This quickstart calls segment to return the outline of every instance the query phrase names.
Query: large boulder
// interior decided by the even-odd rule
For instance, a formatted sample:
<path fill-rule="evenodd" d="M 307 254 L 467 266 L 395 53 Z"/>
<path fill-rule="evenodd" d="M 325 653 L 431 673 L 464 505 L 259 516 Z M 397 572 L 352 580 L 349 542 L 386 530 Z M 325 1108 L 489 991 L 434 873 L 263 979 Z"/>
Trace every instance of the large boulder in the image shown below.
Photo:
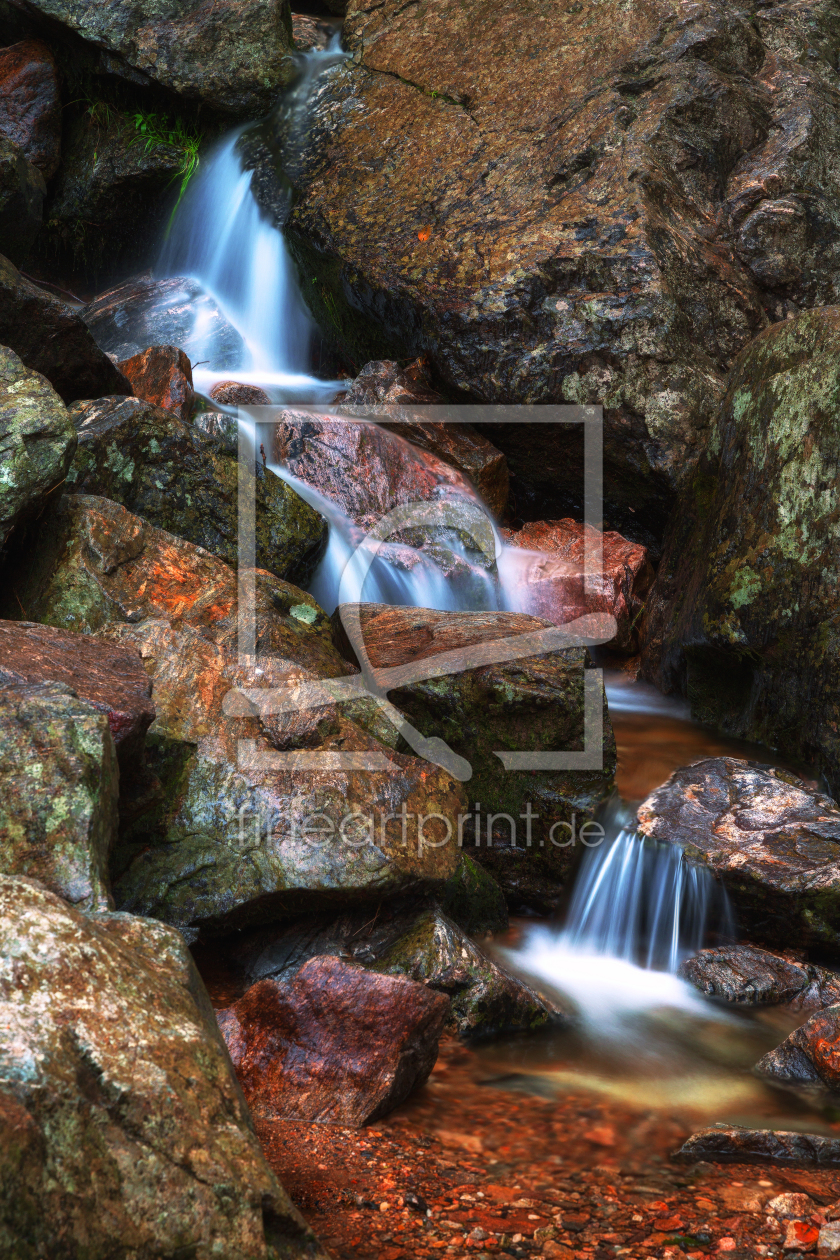
<path fill-rule="evenodd" d="M 78 698 L 66 683 L 28 684 L 0 684 L 0 869 L 3 875 L 27 875 L 37 879 L 81 911 L 111 908 L 107 861 L 116 835 L 119 776 L 116 755 L 107 716 L 90 702 Z"/>
<path fill-rule="evenodd" d="M 54 57 L 47 45 L 39 40 L 27 39 L 0 50 L 0 131 L 22 149 L 27 160 L 40 170 L 45 180 L 50 180 L 57 171 L 61 152 L 62 116 L 58 73 Z"/>
<path fill-rule="evenodd" d="M 25 262 L 41 226 L 46 186 L 40 170 L 27 160 L 22 149 L 5 135 L 0 134 L 0 252 L 18 263 Z"/>
<path fill-rule="evenodd" d="M 0 988 L 4 1030 L 0 1088 L 0 1127 L 5 1158 L 0 1163 L 0 1250 L 4 1256 L 84 1256 L 97 1260 L 123 1253 L 161 1260 L 180 1254 L 206 1260 L 218 1254 L 249 1260 L 321 1257 L 316 1241 L 265 1162 L 203 986 L 183 941 L 173 929 L 120 914 L 81 915 L 34 881 L 4 877 L 0 879 Z"/>
<path fill-rule="evenodd" d="M 708 866 L 722 882 L 734 904 L 740 924 L 754 937 L 771 945 L 786 944 L 797 948 L 811 944 L 837 951 L 840 947 L 840 810 L 833 800 L 812 790 L 790 773 L 726 756 L 700 761 L 676 772 L 640 806 L 638 817 L 639 830 L 658 841 L 683 846 L 687 860 Z"/>
<path fill-rule="evenodd" d="M 413 1089 L 425 1083 L 436 1061 L 439 1041 L 448 1013 L 447 997 L 404 979 L 378 975 L 326 955 L 310 959 L 287 984 L 268 979 L 259 982 L 232 1006 L 218 1013 L 218 1020 L 249 1105 L 258 1117 L 275 1117 L 356 1127 L 377 1120 L 401 1104 Z"/>
<path fill-rule="evenodd" d="M 94 6 L 80 6 L 73 0 L 8 0 L 13 10 L 51 33 L 53 39 L 80 37 L 98 72 L 120 77 L 132 84 L 157 85 L 227 116 L 248 119 L 259 118 L 271 109 L 281 88 L 294 76 L 288 56 L 293 45 L 288 0 L 224 0 L 218 4 L 186 7 L 177 0 L 102 0 Z"/>
<path fill-rule="evenodd" d="M 183 350 L 171 345 L 150 346 L 143 352 L 119 363 L 119 368 L 130 382 L 134 396 L 173 413 L 185 423 L 189 423 L 194 403 L 193 381 L 190 360 Z"/>
<path fill-rule="evenodd" d="M 15 526 L 41 510 L 51 492 L 61 485 L 68 470 L 76 447 L 76 433 L 63 404 L 48 381 L 25 366 L 13 351 L 0 344 L 0 553 Z"/>
<path fill-rule="evenodd" d="M 90 331 L 80 316 L 65 303 L 23 277 L 6 257 L 0 257 L 0 343 L 11 348 L 27 366 L 46 377 L 65 403 L 85 398 L 131 393 L 130 384 L 110 359 L 97 345 Z"/>
<path fill-rule="evenodd" d="M 76 404 L 69 413 L 78 433 L 78 446 L 66 485 L 79 493 L 101 496 L 119 502 L 154 525 L 201 546 L 234 567 L 239 559 L 239 490 L 246 476 L 238 461 L 170 411 L 134 398 L 110 397 Z M 255 506 L 255 554 L 257 566 L 303 584 L 309 579 L 327 543 L 327 522 L 284 481 L 257 461 L 253 466 L 250 484 Z"/>
<path fill-rule="evenodd" d="M 781 1045 L 764 1055 L 755 1068 L 756 1074 L 773 1084 L 789 1086 L 824 1088 L 834 1093 L 840 1093 L 840 1005 L 834 1004 L 816 1012 L 803 1024 L 792 1032 Z"/>
<path fill-rule="evenodd" d="M 644 672 L 664 690 L 687 694 L 695 717 L 735 735 L 775 747 L 793 760 L 822 769 L 834 794 L 840 793 L 840 643 L 838 636 L 840 552 L 835 500 L 840 437 L 836 419 L 840 405 L 840 306 L 807 311 L 768 330 L 748 346 L 733 369 L 726 398 L 711 432 L 709 453 L 686 490 L 670 533 L 649 610 Z"/>
<path fill-rule="evenodd" d="M 739 1005 L 753 1006 L 772 1004 L 785 1004 L 797 1009 L 822 1008 L 840 1002 L 840 976 L 820 966 L 746 944 L 732 944 L 702 950 L 684 961 L 679 968 L 679 974 L 707 995 Z"/>
<path fill-rule="evenodd" d="M 633 519 L 661 528 L 671 488 L 690 472 L 705 444 L 709 415 L 733 358 L 756 332 L 791 309 L 833 301 L 840 290 L 840 166 L 837 162 L 840 106 L 834 68 L 840 21 L 834 0 L 804 6 L 797 0 L 741 10 L 718 0 L 702 0 L 689 11 L 677 0 L 628 7 L 622 0 L 524 10 L 518 1 L 412 4 L 351 0 L 343 32 L 354 61 L 331 76 L 319 96 L 310 141 L 286 168 L 297 192 L 287 231 L 319 325 L 357 361 L 427 354 L 440 381 L 481 401 L 602 403 L 606 409 L 607 519 L 624 532 Z M 561 454 L 551 461 L 522 426 L 491 438 L 508 456 L 517 475 L 554 494 L 572 475 Z"/>

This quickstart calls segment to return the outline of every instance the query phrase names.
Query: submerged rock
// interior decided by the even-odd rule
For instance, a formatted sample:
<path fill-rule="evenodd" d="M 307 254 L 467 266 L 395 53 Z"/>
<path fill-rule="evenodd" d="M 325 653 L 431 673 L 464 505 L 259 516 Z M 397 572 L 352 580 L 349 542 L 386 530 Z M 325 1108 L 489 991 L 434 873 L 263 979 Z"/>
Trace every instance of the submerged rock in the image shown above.
<path fill-rule="evenodd" d="M 38 168 L 27 160 L 22 149 L 5 135 L 0 134 L 0 252 L 15 263 L 22 264 L 28 256 L 42 223 L 43 204 L 46 193 L 46 187 L 43 176 Z M 3 340 L 9 340 L 3 332 Z"/>
<path fill-rule="evenodd" d="M 40 40 L 27 39 L 0 50 L 0 131 L 22 150 L 27 160 L 39 169 L 45 180 L 50 180 L 58 168 L 61 150 L 62 119 L 58 72 L 54 58 L 48 46 Z"/>
<path fill-rule="evenodd" d="M 840 976 L 824 968 L 749 945 L 739 944 L 706 949 L 681 963 L 679 974 L 707 995 L 722 998 L 734 1004 L 752 1006 L 771 1004 L 789 1004 L 795 1009 L 824 1008 L 840 1001 Z"/>
<path fill-rule="evenodd" d="M 724 885 L 736 909 L 740 925 L 759 940 L 796 947 L 811 944 L 840 949 L 840 810 L 832 799 L 809 789 L 793 775 L 773 768 L 729 757 L 707 759 L 677 771 L 639 807 L 638 829 L 657 840 L 682 846 L 689 861 L 707 865 Z"/>
<path fill-rule="evenodd" d="M 434 1065 L 449 1006 L 448 998 L 410 981 L 375 974 L 332 957 L 316 957 L 307 962 L 287 984 L 267 979 L 253 986 L 240 1000 L 217 1016 L 245 1095 L 255 1115 L 357 1127 L 374 1121 L 397 1107 L 412 1091 L 426 1081 Z"/>
<path fill-rule="evenodd" d="M 840 1003 L 818 1011 L 791 1033 L 782 1044 L 762 1057 L 754 1069 L 757 1075 L 774 1084 L 811 1088 L 824 1088 L 840 1094 Z"/>
<path fill-rule="evenodd" d="M 840 1139 L 799 1132 L 751 1129 L 721 1124 L 693 1134 L 672 1157 L 681 1162 L 726 1162 L 828 1167 L 840 1166 Z"/>
<path fill-rule="evenodd" d="M 4 1208 L 0 1225 L 0 1248 L 4 1255 L 114 1255 L 116 1248 L 156 1260 L 182 1253 L 204 1260 L 217 1253 L 253 1260 L 322 1256 L 315 1240 L 265 1161 L 199 976 L 181 937 L 169 927 L 119 914 L 81 915 L 32 880 L 0 878 L 0 990 L 4 1013 L 4 1053 L 0 1076 L 0 1127 L 4 1152 L 0 1180 Z"/>
<path fill-rule="evenodd" d="M 131 393 L 129 382 L 96 343 L 90 331 L 80 316 L 62 301 L 24 278 L 7 258 L 0 257 L 0 343 L 11 348 L 29 368 L 44 375 L 66 403 L 85 398 Z"/>

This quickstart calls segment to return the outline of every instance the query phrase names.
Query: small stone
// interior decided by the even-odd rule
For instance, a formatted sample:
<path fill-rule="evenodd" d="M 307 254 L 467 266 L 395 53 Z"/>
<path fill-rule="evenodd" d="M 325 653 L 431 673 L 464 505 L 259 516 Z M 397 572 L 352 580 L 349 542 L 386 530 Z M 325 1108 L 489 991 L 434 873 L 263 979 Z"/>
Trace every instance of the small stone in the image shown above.
<path fill-rule="evenodd" d="M 781 1219 L 806 1218 L 815 1210 L 815 1204 L 809 1196 L 803 1193 L 783 1193 L 770 1200 L 766 1205 L 766 1210 Z"/>
<path fill-rule="evenodd" d="M 835 1255 L 840 1254 L 840 1222 L 833 1221 L 822 1226 L 819 1232 L 818 1241 L 818 1250 L 821 1255 Z"/>
<path fill-rule="evenodd" d="M 820 1231 L 817 1227 L 807 1222 L 799 1220 L 788 1220 L 783 1245 L 783 1250 L 806 1252 L 812 1250 L 817 1243 Z"/>

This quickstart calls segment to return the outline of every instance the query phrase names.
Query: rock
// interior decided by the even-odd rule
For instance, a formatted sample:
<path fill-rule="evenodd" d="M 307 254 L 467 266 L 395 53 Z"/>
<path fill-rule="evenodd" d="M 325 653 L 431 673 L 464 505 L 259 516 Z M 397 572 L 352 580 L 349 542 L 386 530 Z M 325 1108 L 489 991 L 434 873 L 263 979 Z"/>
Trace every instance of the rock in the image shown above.
<path fill-rule="evenodd" d="M 312 1235 L 265 1162 L 214 1019 L 205 990 L 182 939 L 171 928 L 119 914 L 82 915 L 30 879 L 1 878 L 0 883 L 0 976 L 5 1032 L 0 1084 L 3 1149 L 21 1151 L 20 1160 L 4 1161 L 1 1188 L 5 1208 L 0 1229 L 0 1247 L 5 1255 L 113 1255 L 115 1246 L 157 1260 L 180 1253 L 203 1257 L 215 1252 L 248 1260 L 322 1256 Z"/>
<path fill-rule="evenodd" d="M 30 875 L 82 911 L 112 907 L 108 882 L 108 858 L 116 834 L 119 773 L 107 716 L 95 705 L 76 696 L 66 684 L 0 684 L 0 869 L 3 875 Z"/>
<path fill-rule="evenodd" d="M 111 394 L 129 394 L 131 390 L 129 383 L 107 355 L 100 350 L 86 325 L 79 315 L 63 302 L 24 278 L 7 258 L 0 257 L 0 343 L 11 348 L 29 368 L 44 375 L 65 402 Z"/>
<path fill-rule="evenodd" d="M 837 181 L 836 153 L 840 102 L 832 65 L 840 18 L 828 0 L 804 10 L 795 0 L 745 13 L 704 0 L 689 13 L 675 0 L 660 0 L 641 11 L 614 0 L 596 10 L 553 6 L 531 23 L 514 0 L 488 7 L 480 0 L 433 10 L 389 0 L 383 5 L 351 4 L 343 33 L 354 62 L 323 86 L 308 145 L 286 170 L 297 190 L 288 231 L 320 327 L 356 361 L 428 355 L 437 380 L 482 402 L 602 403 L 606 409 L 607 518 L 623 531 L 632 514 L 655 533 L 664 524 L 672 487 L 690 474 L 706 443 L 708 420 L 729 365 L 753 334 L 788 310 L 837 301 L 840 278 Z M 491 436 L 516 468 L 526 461 L 533 484 L 549 493 L 570 484 L 571 470 L 534 452 L 523 426 L 509 444 Z"/>
<path fill-rule="evenodd" d="M 202 358 L 204 352 L 210 353 L 214 370 L 222 371 L 242 366 L 247 352 L 240 335 L 226 319 L 213 299 L 191 278 L 178 277 L 161 280 L 142 275 L 99 295 L 80 312 L 99 346 L 118 361 L 140 354 L 150 345 L 170 344 L 180 347 L 193 362 Z"/>
<path fill-rule="evenodd" d="M 271 401 L 268 395 L 263 390 L 256 386 L 244 384 L 232 380 L 219 382 L 210 390 L 210 397 L 214 400 L 223 404 L 233 406 L 243 406 L 270 405 Z"/>
<path fill-rule="evenodd" d="M 438 1044 L 448 1013 L 449 999 L 420 985 L 387 976 L 380 976 L 330 957 L 316 957 L 307 962 L 288 984 L 263 979 L 217 1017 L 246 1097 L 255 1115 L 359 1127 L 386 1115 L 427 1079 L 437 1058 Z"/>
<path fill-rule="evenodd" d="M 312 48 L 322 50 L 327 47 L 331 31 L 331 25 L 308 14 L 292 13 L 293 42 L 296 48 L 301 51 L 307 51 Z"/>
<path fill-rule="evenodd" d="M 609 645 L 620 652 L 635 653 L 639 646 L 639 623 L 654 576 L 653 568 L 645 547 L 627 540 L 615 531 L 602 532 L 570 519 L 527 523 L 518 531 L 503 529 L 500 534 L 508 545 L 548 555 L 549 564 L 537 559 L 524 576 L 527 611 L 560 625 L 571 619 L 568 612 L 576 607 L 576 588 L 565 565 L 570 563 L 578 574 L 585 572 L 587 549 L 600 548 L 600 557 L 583 595 L 583 607 L 586 612 L 600 612 L 612 615 L 617 621 L 617 634 Z M 557 568 L 551 563 L 556 558 L 567 563 Z"/>
<path fill-rule="evenodd" d="M 62 116 L 58 73 L 54 57 L 46 44 L 36 39 L 28 39 L 0 50 L 0 131 L 22 150 L 27 160 L 39 169 L 45 180 L 50 180 L 58 169 L 61 151 Z"/>
<path fill-rule="evenodd" d="M 0 251 L 18 264 L 25 261 L 41 227 L 46 186 L 40 170 L 26 159 L 22 149 L 6 136 L 0 133 Z"/>
<path fill-rule="evenodd" d="M 191 365 L 186 353 L 174 346 L 152 346 L 142 353 L 118 364 L 119 368 L 130 382 L 134 396 L 173 413 L 186 424 L 190 419 L 194 400 Z"/>
<path fill-rule="evenodd" d="M 0 553 L 16 526 L 42 509 L 50 493 L 62 483 L 70 465 L 76 446 L 76 435 L 65 408 L 47 380 L 36 372 L 28 369 L 12 351 L 0 345 L 0 488 Z"/>
<path fill-rule="evenodd" d="M 785 1193 L 771 1198 L 766 1204 L 766 1211 L 781 1219 L 800 1219 L 809 1217 L 816 1209 L 815 1203 L 807 1194 L 797 1193 Z"/>
<path fill-rule="evenodd" d="M 422 360 L 418 359 L 401 369 L 396 361 L 375 361 L 367 363 L 353 380 L 348 383 L 345 396 L 340 400 L 348 405 L 361 406 L 425 404 L 441 403 L 445 401 L 442 395 L 433 389 Z"/>
<path fill-rule="evenodd" d="M 722 1124 L 694 1133 L 671 1158 L 683 1162 L 724 1162 L 829 1167 L 840 1166 L 840 1139 L 806 1133 L 742 1128 Z"/>
<path fill-rule="evenodd" d="M 821 1008 L 840 1002 L 840 976 L 824 968 L 749 945 L 737 944 L 702 950 L 681 964 L 679 974 L 709 996 L 718 997 L 738 1005 L 790 1004 L 795 1009 Z"/>
<path fill-rule="evenodd" d="M 818 1241 L 818 1251 L 820 1255 L 833 1255 L 840 1254 L 840 1222 L 830 1222 L 820 1227 Z"/>
<path fill-rule="evenodd" d="M 834 1093 L 840 1093 L 840 1054 L 837 1047 L 840 1042 L 840 1003 L 818 1011 L 791 1033 L 782 1044 L 762 1057 L 754 1069 L 757 1075 L 774 1084 L 807 1087 L 822 1087 Z"/>
<path fill-rule="evenodd" d="M 260 118 L 274 106 L 279 91 L 293 77 L 288 55 L 292 47 L 291 19 L 287 0 L 253 0 L 185 10 L 176 0 L 130 0 L 129 4 L 105 0 L 91 9 L 80 10 L 74 0 L 11 0 L 27 17 L 48 19 L 53 38 L 70 41 L 74 35 L 84 40 L 85 50 L 97 57 L 94 67 L 98 73 L 118 76 L 133 84 L 157 85 L 219 113 L 244 120 Z"/>
<path fill-rule="evenodd" d="M 840 395 L 840 307 L 807 311 L 768 330 L 748 346 L 732 371 L 726 399 L 711 432 L 709 454 L 686 491 L 666 544 L 659 576 L 650 602 L 644 672 L 663 689 L 687 694 L 695 717 L 737 736 L 772 746 L 794 762 L 822 769 L 835 796 L 840 792 L 840 675 L 836 621 L 840 567 L 836 552 L 833 498 L 840 444 L 833 418 Z"/>
<path fill-rule="evenodd" d="M 0 621 L 0 685 L 54 683 L 70 688 L 75 695 L 106 716 L 117 754 L 125 771 L 141 755 L 146 732 L 156 714 L 151 699 L 151 686 L 139 654 L 83 635 L 34 623 Z"/>
<path fill-rule="evenodd" d="M 724 885 L 736 909 L 740 928 L 758 939 L 777 945 L 803 946 L 816 943 L 836 951 L 840 944 L 840 811 L 833 800 L 807 788 L 800 780 L 784 771 L 729 757 L 709 758 L 675 772 L 638 810 L 639 830 L 659 841 L 683 846 L 688 861 L 706 864 Z"/>
<path fill-rule="evenodd" d="M 505 931 L 508 926 L 508 910 L 502 890 L 486 869 L 463 852 L 457 868 L 437 899 L 441 907 L 467 934 L 491 933 Z"/>
<path fill-rule="evenodd" d="M 106 497 L 120 503 L 158 527 L 205 548 L 234 567 L 239 561 L 238 496 L 241 472 L 237 459 L 222 452 L 195 428 L 178 420 L 171 412 L 138 400 L 113 397 L 77 404 L 70 413 L 79 435 L 79 444 L 66 484 L 75 491 Z M 300 498 L 295 491 L 258 461 L 253 468 L 255 505 L 255 553 L 257 564 L 280 576 L 307 582 L 327 542 L 327 525 L 321 516 Z M 157 392 L 151 382 L 148 392 Z"/>

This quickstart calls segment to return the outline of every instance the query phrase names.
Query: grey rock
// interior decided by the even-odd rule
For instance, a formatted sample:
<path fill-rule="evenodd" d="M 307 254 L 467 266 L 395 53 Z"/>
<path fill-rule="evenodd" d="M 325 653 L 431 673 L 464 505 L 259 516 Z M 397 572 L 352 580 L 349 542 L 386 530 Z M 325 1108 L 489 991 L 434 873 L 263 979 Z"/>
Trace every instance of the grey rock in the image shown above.
<path fill-rule="evenodd" d="M 683 962 L 679 969 L 679 974 L 709 996 L 721 998 L 733 1004 L 751 1006 L 774 1004 L 792 1005 L 797 1010 L 826 1007 L 840 1001 L 840 976 L 825 968 L 745 944 L 733 944 L 703 950 Z"/>

